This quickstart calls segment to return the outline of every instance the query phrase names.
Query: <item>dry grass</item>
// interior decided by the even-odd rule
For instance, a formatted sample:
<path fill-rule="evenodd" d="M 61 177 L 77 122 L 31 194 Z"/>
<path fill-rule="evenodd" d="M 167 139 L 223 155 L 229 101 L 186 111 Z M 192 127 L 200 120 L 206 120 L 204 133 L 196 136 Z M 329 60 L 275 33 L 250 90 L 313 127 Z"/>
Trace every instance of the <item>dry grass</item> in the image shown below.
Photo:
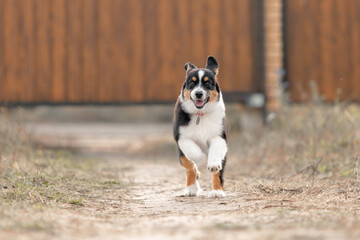
<path fill-rule="evenodd" d="M 269 119 L 269 125 L 261 131 L 247 130 L 232 134 L 229 157 L 225 179 L 225 187 L 229 197 L 225 199 L 208 199 L 203 196 L 196 198 L 180 198 L 185 172 L 178 165 L 176 148 L 173 142 L 138 153 L 135 157 L 127 154 L 109 160 L 105 157 L 87 157 L 75 155 L 65 151 L 47 151 L 30 146 L 28 137 L 19 125 L 11 123 L 6 116 L 6 110 L 2 109 L 3 117 L 0 121 L 0 236 L 9 239 L 21 233 L 31 239 L 31 234 L 35 233 L 38 239 L 59 238 L 67 237 L 109 239 L 113 236 L 140 239 L 150 235 L 162 239 L 207 239 L 209 234 L 216 238 L 233 239 L 239 236 L 249 239 L 326 239 L 331 237 L 355 239 L 359 236 L 360 184 L 360 109 L 358 105 L 341 104 L 334 106 L 314 105 L 286 108 Z M 210 182 L 210 176 L 203 174 L 200 180 L 205 189 Z"/>
<path fill-rule="evenodd" d="M 275 115 L 270 115 L 269 123 L 265 131 L 260 134 L 254 134 L 246 130 L 236 136 L 231 148 L 237 153 L 242 155 L 241 160 L 243 165 L 251 166 L 251 168 L 245 168 L 246 174 L 257 176 L 261 175 L 270 178 L 274 178 L 287 177 L 304 174 L 312 178 L 318 175 L 325 177 L 344 178 L 359 181 L 360 161 L 360 107 L 354 104 L 353 105 L 321 106 L 314 105 L 302 106 L 294 106 L 290 108 L 285 108 L 280 112 Z M 254 164 L 258 167 L 253 171 Z"/>
<path fill-rule="evenodd" d="M 22 160 L 31 158 L 31 148 L 28 139 L 28 137 L 23 128 L 21 124 L 14 124 L 9 118 L 8 113 L 6 108 L 2 107 L 0 109 L 0 178 L 7 174 L 7 172 Z"/>
<path fill-rule="evenodd" d="M 9 208 L 12 206 L 32 207 L 42 209 L 55 206 L 63 207 L 76 206 L 83 206 L 87 202 L 91 202 L 99 196 L 109 189 L 121 189 L 125 187 L 125 183 L 119 179 L 119 168 L 108 169 L 106 163 L 100 161 L 95 157 L 79 157 L 67 151 L 49 151 L 32 146 L 29 137 L 19 123 L 12 123 L 7 115 L 6 108 L 1 108 L 2 113 L 0 121 L 0 208 Z M 12 223 L 16 226 L 26 226 L 27 223 L 17 224 L 16 221 Z"/>

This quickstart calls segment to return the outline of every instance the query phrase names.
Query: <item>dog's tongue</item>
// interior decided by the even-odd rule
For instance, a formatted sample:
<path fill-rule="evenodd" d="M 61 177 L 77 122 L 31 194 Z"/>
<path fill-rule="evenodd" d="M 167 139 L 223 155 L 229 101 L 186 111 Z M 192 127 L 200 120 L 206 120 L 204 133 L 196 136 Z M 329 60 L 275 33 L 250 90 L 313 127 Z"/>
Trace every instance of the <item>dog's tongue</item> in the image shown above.
<path fill-rule="evenodd" d="M 199 107 L 203 106 L 204 102 L 205 101 L 197 100 L 196 99 L 195 103 L 197 107 Z"/>

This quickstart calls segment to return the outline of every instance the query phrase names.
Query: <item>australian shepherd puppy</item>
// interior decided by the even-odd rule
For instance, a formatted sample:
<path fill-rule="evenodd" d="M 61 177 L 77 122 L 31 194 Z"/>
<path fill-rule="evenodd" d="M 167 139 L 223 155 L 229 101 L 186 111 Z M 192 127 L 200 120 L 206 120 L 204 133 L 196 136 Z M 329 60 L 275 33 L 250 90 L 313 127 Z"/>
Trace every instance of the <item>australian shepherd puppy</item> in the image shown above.
<path fill-rule="evenodd" d="M 227 134 L 225 128 L 225 107 L 220 89 L 217 82 L 218 64 L 214 57 L 209 56 L 205 68 L 198 68 L 190 62 L 185 63 L 186 77 L 176 104 L 175 109 L 173 125 L 173 133 L 179 149 L 181 165 L 186 169 L 186 186 L 184 192 L 184 196 L 196 196 L 200 194 L 202 190 L 199 185 L 198 181 L 200 174 L 197 167 L 199 163 L 206 162 L 208 170 L 213 174 L 212 181 L 212 190 L 208 196 L 211 197 L 225 197 L 223 186 L 223 177 L 227 151 Z"/>

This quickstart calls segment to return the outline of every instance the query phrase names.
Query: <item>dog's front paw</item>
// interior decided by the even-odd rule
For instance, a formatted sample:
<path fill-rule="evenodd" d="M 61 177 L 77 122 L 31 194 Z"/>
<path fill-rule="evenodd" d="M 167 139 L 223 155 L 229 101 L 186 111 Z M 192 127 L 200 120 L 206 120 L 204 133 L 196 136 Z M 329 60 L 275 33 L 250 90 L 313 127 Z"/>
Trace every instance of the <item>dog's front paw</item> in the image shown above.
<path fill-rule="evenodd" d="M 209 171 L 210 171 L 215 174 L 222 170 L 222 166 L 221 163 L 208 163 L 207 167 Z"/>
<path fill-rule="evenodd" d="M 199 185 L 198 181 L 197 180 L 194 184 L 189 186 L 185 187 L 184 192 L 184 196 L 198 196 L 202 191 L 202 190 Z"/>
<path fill-rule="evenodd" d="M 224 191 L 220 190 L 212 190 L 208 195 L 209 198 L 219 198 L 226 197 L 226 195 Z"/>

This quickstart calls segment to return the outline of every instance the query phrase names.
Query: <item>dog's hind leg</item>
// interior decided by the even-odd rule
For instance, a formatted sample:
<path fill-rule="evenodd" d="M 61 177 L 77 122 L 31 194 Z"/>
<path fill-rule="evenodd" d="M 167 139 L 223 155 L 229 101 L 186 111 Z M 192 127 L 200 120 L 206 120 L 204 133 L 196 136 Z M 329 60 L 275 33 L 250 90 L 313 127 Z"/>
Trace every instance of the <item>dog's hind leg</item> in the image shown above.
<path fill-rule="evenodd" d="M 202 190 L 199 185 L 198 180 L 200 176 L 200 173 L 197 168 L 196 164 L 192 161 L 188 160 L 184 155 L 181 155 L 180 158 L 182 166 L 186 169 L 186 186 L 184 191 L 184 195 L 187 196 L 195 196 L 199 195 L 202 191 Z"/>
<path fill-rule="evenodd" d="M 225 156 L 222 162 L 222 169 L 218 172 L 213 174 L 212 181 L 212 191 L 209 193 L 208 197 L 225 197 L 226 195 L 223 189 L 223 175 L 226 161 L 226 157 Z"/>

